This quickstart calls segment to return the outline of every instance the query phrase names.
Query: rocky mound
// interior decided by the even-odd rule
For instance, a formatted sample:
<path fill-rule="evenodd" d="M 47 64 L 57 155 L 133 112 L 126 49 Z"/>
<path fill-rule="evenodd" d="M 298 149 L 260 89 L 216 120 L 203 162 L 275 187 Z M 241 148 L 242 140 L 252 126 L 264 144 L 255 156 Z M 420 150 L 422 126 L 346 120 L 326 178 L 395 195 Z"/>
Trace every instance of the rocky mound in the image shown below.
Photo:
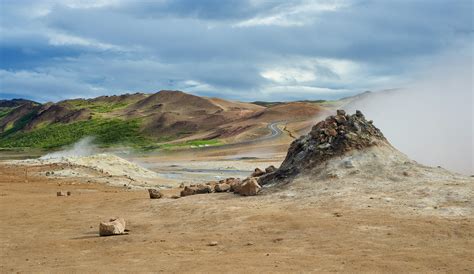
<path fill-rule="evenodd" d="M 328 117 L 324 120 L 316 124 L 308 134 L 300 137 L 291 144 L 286 157 L 281 166 L 275 171 L 264 175 L 260 177 L 259 182 L 262 185 L 285 182 L 289 181 L 297 175 L 314 169 L 331 159 L 337 156 L 341 156 L 355 150 L 362 150 L 374 146 L 391 146 L 385 138 L 380 130 L 373 125 L 372 121 L 367 121 L 362 113 L 359 111 L 352 115 L 347 115 L 344 110 L 337 110 L 337 115 Z"/>

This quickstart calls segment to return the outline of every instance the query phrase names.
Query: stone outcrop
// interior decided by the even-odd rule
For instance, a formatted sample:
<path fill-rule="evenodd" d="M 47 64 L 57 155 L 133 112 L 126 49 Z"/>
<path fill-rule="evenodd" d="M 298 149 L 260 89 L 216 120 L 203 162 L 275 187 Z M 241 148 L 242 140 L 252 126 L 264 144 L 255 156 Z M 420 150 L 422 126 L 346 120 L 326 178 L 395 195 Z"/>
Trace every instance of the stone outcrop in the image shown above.
<path fill-rule="evenodd" d="M 124 219 L 122 218 L 114 218 L 109 220 L 109 222 L 101 222 L 99 226 L 99 235 L 101 236 L 105 236 L 120 235 L 125 233 L 125 226 L 126 224 Z"/>
<path fill-rule="evenodd" d="M 309 133 L 292 142 L 285 159 L 280 167 L 275 171 L 261 176 L 258 181 L 260 185 L 263 185 L 288 182 L 297 175 L 313 168 L 336 156 L 340 156 L 352 150 L 361 150 L 373 146 L 389 144 L 379 129 L 375 127 L 371 121 L 367 121 L 362 113 L 359 111 L 352 115 L 347 115 L 344 110 L 338 110 L 335 116 L 332 115 L 314 125 Z"/>

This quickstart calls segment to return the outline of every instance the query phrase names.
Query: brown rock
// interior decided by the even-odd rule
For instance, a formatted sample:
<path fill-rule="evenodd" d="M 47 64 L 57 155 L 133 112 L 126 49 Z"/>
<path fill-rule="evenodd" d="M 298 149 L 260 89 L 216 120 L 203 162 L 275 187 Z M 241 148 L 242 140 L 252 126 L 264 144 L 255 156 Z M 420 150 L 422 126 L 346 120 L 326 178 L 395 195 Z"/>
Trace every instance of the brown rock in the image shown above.
<path fill-rule="evenodd" d="M 251 177 L 257 177 L 261 176 L 265 174 L 265 172 L 258 168 L 255 168 L 254 172 L 251 174 Z"/>
<path fill-rule="evenodd" d="M 277 169 L 275 166 L 271 165 L 272 166 L 267 166 L 269 167 L 265 168 L 265 172 L 267 173 L 271 173 L 276 171 Z"/>
<path fill-rule="evenodd" d="M 212 193 L 212 189 L 213 190 L 211 186 L 209 185 L 198 184 L 196 188 L 196 189 L 195 193 L 197 194 L 201 194 Z"/>
<path fill-rule="evenodd" d="M 337 112 L 337 115 L 341 116 L 345 116 L 346 114 L 346 112 L 344 110 L 340 109 L 339 109 L 335 112 Z"/>
<path fill-rule="evenodd" d="M 336 135 L 337 137 L 337 131 L 335 129 L 331 128 L 329 129 L 327 129 L 326 132 L 327 135 L 335 137 Z"/>
<path fill-rule="evenodd" d="M 346 116 L 338 115 L 335 117 L 336 122 L 339 124 L 343 124 L 347 121 L 345 117 Z"/>
<path fill-rule="evenodd" d="M 254 178 L 247 178 L 242 184 L 239 194 L 243 196 L 253 196 L 257 194 L 260 190 L 261 188 L 256 179 Z"/>
<path fill-rule="evenodd" d="M 159 190 L 155 189 L 148 189 L 150 199 L 157 199 L 162 198 L 163 195 L 162 194 Z"/>
<path fill-rule="evenodd" d="M 67 194 L 62 191 L 58 191 L 57 194 L 58 198 L 60 196 L 67 196 Z"/>
<path fill-rule="evenodd" d="M 240 180 L 235 180 L 231 182 L 230 187 L 230 191 L 235 193 L 237 194 L 239 193 L 241 189 L 242 183 Z"/>
<path fill-rule="evenodd" d="M 105 236 L 120 235 L 125 233 L 125 226 L 126 224 L 124 219 L 122 218 L 114 218 L 109 220 L 109 222 L 101 222 L 99 226 L 99 235 L 101 236 Z"/>
<path fill-rule="evenodd" d="M 230 189 L 230 185 L 226 183 L 220 183 L 222 184 L 217 184 L 215 187 L 215 191 L 218 192 L 228 192 Z"/>
<path fill-rule="evenodd" d="M 196 187 L 186 186 L 185 186 L 183 190 L 180 192 L 180 196 L 182 197 L 186 196 L 195 195 L 196 193 L 196 189 L 197 189 Z"/>

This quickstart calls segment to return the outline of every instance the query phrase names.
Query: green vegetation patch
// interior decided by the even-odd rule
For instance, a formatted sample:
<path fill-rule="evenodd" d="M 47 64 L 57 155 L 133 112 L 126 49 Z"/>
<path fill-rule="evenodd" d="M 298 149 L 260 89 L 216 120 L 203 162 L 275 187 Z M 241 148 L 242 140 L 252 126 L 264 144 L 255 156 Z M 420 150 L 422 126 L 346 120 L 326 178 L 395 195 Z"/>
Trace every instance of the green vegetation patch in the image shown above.
<path fill-rule="evenodd" d="M 156 149 L 171 150 L 181 149 L 192 148 L 198 148 L 212 146 L 218 146 L 223 144 L 222 142 L 216 139 L 212 139 L 214 140 L 194 140 L 178 143 L 158 144 L 152 145 L 145 147 L 145 149 L 150 150 Z"/>
<path fill-rule="evenodd" d="M 13 109 L 14 108 L 0 108 L 0 119 L 8 115 Z"/>
<path fill-rule="evenodd" d="M 151 143 L 149 139 L 145 137 L 139 132 L 140 124 L 140 120 L 128 120 L 128 121 L 117 119 L 91 119 L 93 120 L 81 121 L 69 124 L 62 124 L 60 123 L 48 125 L 38 129 L 28 132 L 15 132 L 11 134 L 4 133 L 0 135 L 0 147 L 5 148 L 55 148 L 74 143 L 87 136 L 94 137 L 97 144 L 103 146 L 110 146 L 116 144 L 128 145 L 135 147 L 141 147 L 149 145 Z"/>
<path fill-rule="evenodd" d="M 72 106 L 77 109 L 81 109 L 85 108 L 89 109 L 94 112 L 101 113 L 105 113 L 112 112 L 112 111 L 124 108 L 131 104 L 133 102 L 93 102 L 85 100 L 77 99 L 79 100 L 71 100 L 67 102 Z"/>

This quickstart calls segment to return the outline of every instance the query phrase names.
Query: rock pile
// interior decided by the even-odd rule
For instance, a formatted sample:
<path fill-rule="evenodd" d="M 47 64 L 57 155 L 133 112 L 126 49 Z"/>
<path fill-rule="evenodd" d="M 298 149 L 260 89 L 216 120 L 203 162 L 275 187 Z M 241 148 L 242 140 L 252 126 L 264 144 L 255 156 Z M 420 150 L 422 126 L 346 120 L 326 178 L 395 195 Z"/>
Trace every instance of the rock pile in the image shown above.
<path fill-rule="evenodd" d="M 184 187 L 180 194 L 182 198 L 183 197 L 197 194 L 214 193 L 214 192 L 219 193 L 232 192 L 235 194 L 239 194 L 243 196 L 251 196 L 255 195 L 260 191 L 261 187 L 258 183 L 256 177 L 249 177 L 244 180 L 237 178 L 227 178 L 218 182 L 209 182 L 205 184 L 200 184 L 185 186 Z"/>
<path fill-rule="evenodd" d="M 367 121 L 362 113 L 359 111 L 352 115 L 347 115 L 344 110 L 338 110 L 335 116 L 331 115 L 324 120 L 317 123 L 308 134 L 303 136 L 292 142 L 285 159 L 279 169 L 261 176 L 257 182 L 261 185 L 288 182 L 299 173 L 309 170 L 336 156 L 340 156 L 352 150 L 360 150 L 370 147 L 380 145 L 389 145 L 388 141 L 384 137 L 380 130 L 373 125 L 372 121 Z"/>

